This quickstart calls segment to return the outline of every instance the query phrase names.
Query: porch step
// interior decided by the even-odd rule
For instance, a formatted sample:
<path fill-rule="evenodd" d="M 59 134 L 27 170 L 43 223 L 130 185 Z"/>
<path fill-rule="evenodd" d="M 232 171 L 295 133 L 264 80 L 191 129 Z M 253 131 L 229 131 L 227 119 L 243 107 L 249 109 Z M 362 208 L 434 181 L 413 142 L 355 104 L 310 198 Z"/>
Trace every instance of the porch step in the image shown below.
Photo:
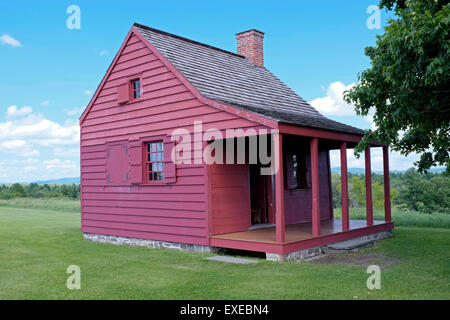
<path fill-rule="evenodd" d="M 312 261 L 326 257 L 326 254 L 322 253 L 303 259 L 303 261 Z"/>
<path fill-rule="evenodd" d="M 228 256 L 214 256 L 212 257 L 208 257 L 203 259 L 208 260 L 216 261 L 232 263 L 241 264 L 251 264 L 258 263 L 258 261 L 257 260 L 253 260 L 241 258 L 232 257 Z"/>
<path fill-rule="evenodd" d="M 324 248 L 325 250 L 329 249 L 334 250 L 351 250 L 362 247 L 371 246 L 374 244 L 375 240 L 373 239 L 368 239 L 354 238 L 356 239 L 351 239 L 340 242 L 333 243 L 328 245 Z"/>

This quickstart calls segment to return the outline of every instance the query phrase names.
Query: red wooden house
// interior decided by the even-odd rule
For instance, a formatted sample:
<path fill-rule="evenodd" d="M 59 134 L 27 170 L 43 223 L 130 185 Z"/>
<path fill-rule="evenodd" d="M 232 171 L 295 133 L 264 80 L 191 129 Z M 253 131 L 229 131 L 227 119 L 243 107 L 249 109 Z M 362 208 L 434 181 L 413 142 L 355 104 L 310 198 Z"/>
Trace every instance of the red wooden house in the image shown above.
<path fill-rule="evenodd" d="M 311 249 L 352 238 L 385 236 L 394 228 L 390 216 L 388 147 L 376 142 L 370 146 L 383 148 L 385 189 L 385 221 L 374 221 L 372 216 L 370 147 L 366 151 L 366 177 L 367 221 L 349 221 L 348 206 L 346 150 L 355 146 L 361 139 L 364 131 L 327 119 L 263 66 L 263 32 L 252 30 L 236 34 L 238 54 L 134 23 L 80 120 L 81 132 L 81 205 L 82 231 L 87 239 L 108 242 L 209 251 L 214 248 L 229 248 L 265 252 L 270 259 L 295 259 L 317 251 Z M 212 129 L 221 132 L 234 129 L 241 134 L 235 140 L 249 141 L 254 138 L 259 141 L 266 139 L 274 151 L 272 155 L 278 170 L 271 175 L 262 175 L 260 170 L 267 165 L 260 160 L 250 161 L 251 150 L 246 145 L 244 161 L 207 163 L 202 155 L 217 137 L 204 140 L 188 155 L 190 162 L 174 162 L 172 156 L 176 145 L 195 141 L 194 129 L 200 120 L 203 134 Z M 341 153 L 343 220 L 335 220 L 333 216 L 329 151 L 338 148 Z M 223 156 L 235 161 L 234 150 L 226 146 Z M 190 134 L 174 139 L 174 131 L 181 129 Z"/>

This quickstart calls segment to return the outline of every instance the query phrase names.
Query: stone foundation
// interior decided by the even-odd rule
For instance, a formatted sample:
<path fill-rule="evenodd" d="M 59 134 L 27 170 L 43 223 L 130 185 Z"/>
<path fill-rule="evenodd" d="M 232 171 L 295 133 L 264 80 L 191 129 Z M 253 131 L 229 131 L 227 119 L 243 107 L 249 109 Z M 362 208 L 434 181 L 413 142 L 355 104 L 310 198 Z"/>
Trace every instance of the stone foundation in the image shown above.
<path fill-rule="evenodd" d="M 286 254 L 266 253 L 266 260 L 271 261 L 279 262 L 290 261 L 302 261 L 315 259 L 325 255 L 327 251 L 327 247 L 332 244 L 296 251 Z M 332 243 L 335 245 L 343 243 L 350 240 L 354 242 L 360 242 L 364 244 L 360 247 L 366 246 L 368 242 L 375 242 L 373 241 L 384 239 L 392 236 L 392 231 L 382 231 L 382 232 L 355 238 L 347 240 L 340 242 Z M 341 250 L 346 250 L 345 248 Z"/>
<path fill-rule="evenodd" d="M 142 239 L 87 233 L 83 233 L 84 239 L 91 241 L 119 245 L 140 246 L 150 248 L 159 248 L 180 250 L 207 253 L 217 253 L 225 249 L 202 245 L 191 244 L 151 240 Z M 347 241 L 360 242 L 365 244 L 359 247 L 364 247 L 366 243 L 387 238 L 392 236 L 392 231 L 385 231 L 377 233 L 355 238 L 322 246 L 296 251 L 286 254 L 281 254 L 266 252 L 266 260 L 278 262 L 291 261 L 303 261 L 318 258 L 329 252 L 328 246 L 335 247 Z M 353 250 L 345 248 L 341 250 Z"/>
<path fill-rule="evenodd" d="M 312 248 L 296 251 L 286 254 L 266 253 L 266 260 L 271 261 L 279 262 L 290 261 L 302 261 L 315 258 L 316 257 L 321 256 L 323 255 L 322 248 L 323 247 L 316 247 Z"/>
<path fill-rule="evenodd" d="M 107 235 L 95 234 L 87 233 L 83 233 L 84 239 L 91 241 L 111 244 L 120 245 L 140 246 L 150 248 L 159 248 L 179 250 L 198 252 L 207 253 L 217 253 L 217 248 L 209 246 L 203 245 L 190 244 L 171 242 L 141 239 Z"/>

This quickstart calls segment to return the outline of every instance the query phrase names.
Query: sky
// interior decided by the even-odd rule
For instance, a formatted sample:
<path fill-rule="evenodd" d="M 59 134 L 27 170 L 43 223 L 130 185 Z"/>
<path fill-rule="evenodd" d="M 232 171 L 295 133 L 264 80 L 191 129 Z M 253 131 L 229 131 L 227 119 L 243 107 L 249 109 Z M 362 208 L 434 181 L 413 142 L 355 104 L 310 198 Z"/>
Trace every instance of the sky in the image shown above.
<path fill-rule="evenodd" d="M 133 23 L 136 22 L 231 51 L 236 52 L 235 33 L 254 28 L 265 32 L 264 45 L 265 66 L 323 114 L 332 119 L 364 129 L 373 127 L 370 117 L 356 117 L 352 107 L 342 101 L 342 92 L 357 83 L 359 73 L 370 66 L 370 60 L 363 54 L 365 46 L 375 45 L 376 35 L 381 34 L 389 14 L 380 10 L 380 28 L 368 28 L 375 22 L 371 6 L 377 5 L 377 1 L 370 0 L 326 1 L 194 1 L 77 1 L 25 1 L 17 2 L 3 1 L 0 7 L 0 182 L 26 182 L 79 176 L 79 117 L 87 105 Z M 416 154 L 405 157 L 393 152 L 390 165 L 392 170 L 406 170 L 419 158 Z M 74 12 L 66 10 L 74 4 L 80 8 L 80 29 L 68 29 L 67 21 Z M 372 170 L 382 170 L 381 150 L 374 149 L 372 156 Z M 357 159 L 349 152 L 349 167 L 363 167 L 363 159 Z M 331 152 L 331 166 L 339 166 L 339 154 Z"/>

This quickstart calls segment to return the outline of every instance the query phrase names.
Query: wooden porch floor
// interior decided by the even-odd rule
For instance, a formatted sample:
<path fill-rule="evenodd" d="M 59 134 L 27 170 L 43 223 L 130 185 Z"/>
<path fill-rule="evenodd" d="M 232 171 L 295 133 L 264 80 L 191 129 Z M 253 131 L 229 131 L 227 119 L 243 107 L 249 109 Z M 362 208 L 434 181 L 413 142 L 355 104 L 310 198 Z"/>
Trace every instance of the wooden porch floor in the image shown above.
<path fill-rule="evenodd" d="M 210 238 L 257 242 L 264 243 L 276 243 L 276 234 L 275 227 L 270 227 L 266 228 L 263 228 L 245 231 L 211 236 Z M 286 225 L 285 230 L 285 244 L 311 239 L 315 238 L 312 234 L 312 224 L 310 223 L 302 223 Z M 329 220 L 321 220 L 321 236 L 338 233 L 342 232 L 342 220 L 333 219 Z M 350 220 L 350 230 L 365 228 L 367 226 L 365 220 Z M 373 225 L 385 224 L 385 221 L 378 221 L 374 220 Z"/>

